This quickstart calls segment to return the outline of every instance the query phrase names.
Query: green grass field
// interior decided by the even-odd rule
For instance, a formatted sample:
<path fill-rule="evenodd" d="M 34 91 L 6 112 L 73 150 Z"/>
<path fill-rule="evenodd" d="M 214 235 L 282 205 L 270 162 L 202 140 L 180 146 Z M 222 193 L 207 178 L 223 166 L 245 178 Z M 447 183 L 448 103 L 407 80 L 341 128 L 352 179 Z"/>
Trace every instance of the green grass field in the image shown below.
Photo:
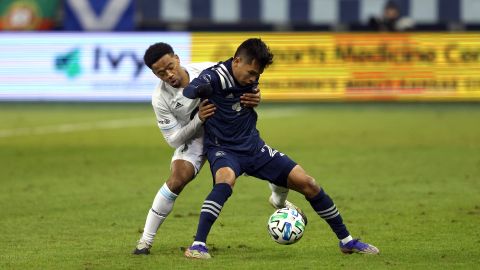
<path fill-rule="evenodd" d="M 186 188 L 176 202 L 174 210 L 159 231 L 151 255 L 138 257 L 130 254 L 138 240 L 148 210 L 155 194 L 168 175 L 172 150 L 167 146 L 158 130 L 152 110 L 148 104 L 0 104 L 0 269 L 345 269 L 479 269 L 480 259 L 480 104 L 474 104 L 320 104 L 302 105 L 262 104 L 259 110 L 259 130 L 268 144 L 286 153 L 304 167 L 334 199 L 352 234 L 379 247 L 382 254 L 378 256 L 343 255 L 339 252 L 337 240 L 325 222 L 316 215 L 301 195 L 292 192 L 288 198 L 304 209 L 310 220 L 304 238 L 293 246 L 281 246 L 270 240 L 266 228 L 267 218 L 274 210 L 266 203 L 270 192 L 266 183 L 249 177 L 241 177 L 208 238 L 213 259 L 208 261 L 193 261 L 184 258 L 182 249 L 191 243 L 196 230 L 200 207 L 212 184 L 208 167 Z"/>

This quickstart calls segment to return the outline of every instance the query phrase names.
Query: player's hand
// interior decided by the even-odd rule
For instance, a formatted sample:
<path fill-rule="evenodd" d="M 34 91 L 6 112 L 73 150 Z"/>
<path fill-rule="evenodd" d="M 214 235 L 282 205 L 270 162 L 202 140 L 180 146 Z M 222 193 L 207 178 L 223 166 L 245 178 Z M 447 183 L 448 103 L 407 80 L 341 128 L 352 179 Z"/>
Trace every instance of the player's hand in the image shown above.
<path fill-rule="evenodd" d="M 260 90 L 259 88 L 255 88 L 252 93 L 244 93 L 240 98 L 240 103 L 247 107 L 257 107 L 259 104 L 261 100 L 261 95 Z"/>
<path fill-rule="evenodd" d="M 208 99 L 206 99 L 202 101 L 201 102 L 199 105 L 199 110 L 198 114 L 201 121 L 204 122 L 210 117 L 213 115 L 216 109 L 215 105 L 210 103 L 208 103 Z"/>

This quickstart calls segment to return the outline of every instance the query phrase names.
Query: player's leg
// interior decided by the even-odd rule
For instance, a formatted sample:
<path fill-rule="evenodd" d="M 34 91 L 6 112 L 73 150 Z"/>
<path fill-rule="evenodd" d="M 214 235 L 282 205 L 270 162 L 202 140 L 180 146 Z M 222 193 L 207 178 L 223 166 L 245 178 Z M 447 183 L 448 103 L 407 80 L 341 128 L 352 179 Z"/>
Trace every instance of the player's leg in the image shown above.
<path fill-rule="evenodd" d="M 292 170 L 288 176 L 287 185 L 290 189 L 296 190 L 304 195 L 318 215 L 327 222 L 340 241 L 340 248 L 343 253 L 354 253 L 354 252 L 370 254 L 378 254 L 379 250 L 372 245 L 361 242 L 357 239 L 353 239 L 348 231 L 338 210 L 332 199 L 330 197 L 316 182 L 313 178 L 307 174 L 301 166 L 297 165 Z"/>
<path fill-rule="evenodd" d="M 185 185 L 193 179 L 195 174 L 194 173 L 193 165 L 187 161 L 183 160 L 177 160 L 172 163 L 172 172 L 166 183 L 160 188 L 155 197 L 147 216 L 142 236 L 138 243 L 136 248 L 133 253 L 136 254 L 149 254 L 149 250 L 153 244 L 154 238 L 159 228 L 172 210 L 177 197 L 183 189 Z"/>
<path fill-rule="evenodd" d="M 218 169 L 215 175 L 215 184 L 212 190 L 205 200 L 202 206 L 196 235 L 193 243 L 185 252 L 185 256 L 190 258 L 207 259 L 211 258 L 211 257 L 206 246 L 206 241 L 211 228 L 218 217 L 225 203 L 232 194 L 232 188 L 234 185 L 236 177 L 234 171 L 228 167 Z"/>
<path fill-rule="evenodd" d="M 350 235 L 335 205 L 329 196 L 319 186 L 314 179 L 305 172 L 301 166 L 297 165 L 291 170 L 288 176 L 287 183 L 288 187 L 303 194 L 310 203 L 316 212 L 328 223 L 339 239 L 345 239 Z"/>
<path fill-rule="evenodd" d="M 296 164 L 289 157 L 265 144 L 264 144 L 260 151 L 257 152 L 253 158 L 255 162 L 248 162 L 249 166 L 246 167 L 247 173 L 257 178 L 269 181 L 269 188 L 271 189 L 272 193 L 269 198 L 269 202 L 274 208 L 279 209 L 285 207 L 295 209 L 301 214 L 307 224 L 307 217 L 300 208 L 287 200 L 289 189 L 286 187 L 288 174 Z"/>
<path fill-rule="evenodd" d="M 211 228 L 218 217 L 224 205 L 232 193 L 232 189 L 235 183 L 236 178 L 240 175 L 240 167 L 236 158 L 236 157 L 222 152 L 223 156 L 220 157 L 213 154 L 213 160 L 210 152 L 208 157 L 210 163 L 212 174 L 214 174 L 215 184 L 210 193 L 206 198 L 201 209 L 197 231 L 194 241 L 190 247 L 185 251 L 184 255 L 189 258 L 208 259 L 211 257 L 206 246 L 206 241 Z"/>
<path fill-rule="evenodd" d="M 185 186 L 192 180 L 198 172 L 205 161 L 205 158 L 202 154 L 202 142 L 193 140 L 187 147 L 183 146 L 177 149 L 172 158 L 171 169 L 171 173 L 165 184 L 158 190 L 147 216 L 142 236 L 132 254 L 148 254 L 153 243 L 156 234 L 159 228 L 172 210 L 176 199 Z"/>

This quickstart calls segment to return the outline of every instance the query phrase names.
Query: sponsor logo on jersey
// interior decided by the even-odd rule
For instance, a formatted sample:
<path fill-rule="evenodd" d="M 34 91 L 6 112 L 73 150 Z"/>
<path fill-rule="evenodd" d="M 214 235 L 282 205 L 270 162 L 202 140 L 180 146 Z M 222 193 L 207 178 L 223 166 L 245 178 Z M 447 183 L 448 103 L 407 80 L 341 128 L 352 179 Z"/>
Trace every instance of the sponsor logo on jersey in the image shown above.
<path fill-rule="evenodd" d="M 242 109 L 240 102 L 238 102 L 232 105 L 232 110 L 237 111 L 235 112 L 240 112 Z"/>
<path fill-rule="evenodd" d="M 169 124 L 170 122 L 170 120 L 168 119 L 164 119 L 162 120 L 158 120 L 158 123 L 163 124 Z"/>
<path fill-rule="evenodd" d="M 202 79 L 206 81 L 206 82 L 210 82 L 211 80 L 211 76 L 208 74 L 204 74 L 202 77 Z"/>
<path fill-rule="evenodd" d="M 217 157 L 225 156 L 227 154 L 223 151 L 217 151 L 215 154 L 216 158 Z"/>
<path fill-rule="evenodd" d="M 231 98 L 235 98 L 234 97 L 233 93 L 231 93 L 227 95 L 226 98 L 233 99 Z"/>
<path fill-rule="evenodd" d="M 178 102 L 177 102 L 175 106 L 175 109 L 178 109 L 184 106 L 184 105 Z"/>

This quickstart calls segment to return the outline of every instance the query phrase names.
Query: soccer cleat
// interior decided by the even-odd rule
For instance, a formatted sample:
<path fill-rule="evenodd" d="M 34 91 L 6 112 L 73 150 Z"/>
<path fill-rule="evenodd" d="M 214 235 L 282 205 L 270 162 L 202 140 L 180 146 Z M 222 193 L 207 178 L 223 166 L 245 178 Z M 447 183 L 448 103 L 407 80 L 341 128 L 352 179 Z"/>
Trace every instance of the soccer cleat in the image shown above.
<path fill-rule="evenodd" d="M 200 245 L 193 245 L 186 249 L 184 256 L 188 258 L 199 259 L 209 259 L 212 257 L 211 256 L 208 252 L 208 250 L 206 246 Z"/>
<path fill-rule="evenodd" d="M 276 205 L 273 201 L 273 197 L 271 196 L 270 195 L 269 200 L 270 205 L 276 209 L 287 208 L 293 209 L 297 210 L 297 211 L 303 218 L 305 222 L 305 225 L 307 225 L 307 218 L 303 211 L 298 207 L 292 203 L 287 200 L 285 200 L 285 205 L 281 206 Z"/>
<path fill-rule="evenodd" d="M 379 254 L 379 249 L 376 247 L 367 243 L 364 243 L 359 240 L 361 239 L 354 239 L 345 244 L 339 243 L 339 246 L 342 253 L 347 254 L 357 253 L 366 254 Z"/>
<path fill-rule="evenodd" d="M 146 255 L 150 254 L 150 251 L 151 245 L 150 245 L 144 241 L 143 240 L 139 240 L 135 249 L 132 253 L 132 254 L 137 255 Z"/>

